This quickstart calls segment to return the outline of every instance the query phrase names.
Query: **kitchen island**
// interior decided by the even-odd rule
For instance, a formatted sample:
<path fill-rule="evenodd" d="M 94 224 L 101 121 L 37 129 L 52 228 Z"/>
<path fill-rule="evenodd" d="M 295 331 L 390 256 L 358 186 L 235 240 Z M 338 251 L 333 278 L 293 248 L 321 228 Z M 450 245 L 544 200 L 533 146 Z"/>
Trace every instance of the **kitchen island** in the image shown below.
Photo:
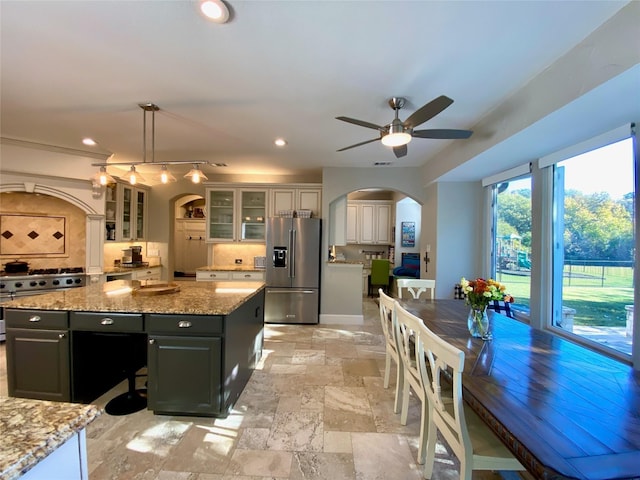
<path fill-rule="evenodd" d="M 18 478 L 51 478 L 54 471 L 57 478 L 74 479 L 88 478 L 85 436 L 85 427 L 102 412 L 95 406 L 13 398 L 0 397 L 0 453 L 0 480 L 12 480 Z"/>
<path fill-rule="evenodd" d="M 264 306 L 264 284 L 260 282 L 203 282 L 187 281 L 175 282 L 180 291 L 161 295 L 143 295 L 135 291 L 142 283 L 134 281 L 113 281 L 70 290 L 13 300 L 3 303 L 7 321 L 7 361 L 9 396 L 86 403 L 100 396 L 126 377 L 125 372 L 147 365 L 148 407 L 156 413 L 213 416 L 226 416 L 242 391 L 262 353 Z"/>

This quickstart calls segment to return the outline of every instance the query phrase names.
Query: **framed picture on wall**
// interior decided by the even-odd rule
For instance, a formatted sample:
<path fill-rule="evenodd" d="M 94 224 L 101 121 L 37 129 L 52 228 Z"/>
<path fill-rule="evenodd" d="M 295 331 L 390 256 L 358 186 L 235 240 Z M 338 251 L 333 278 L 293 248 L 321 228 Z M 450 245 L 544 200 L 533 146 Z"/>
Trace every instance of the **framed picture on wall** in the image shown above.
<path fill-rule="evenodd" d="M 415 222 L 401 222 L 401 247 L 415 247 Z"/>

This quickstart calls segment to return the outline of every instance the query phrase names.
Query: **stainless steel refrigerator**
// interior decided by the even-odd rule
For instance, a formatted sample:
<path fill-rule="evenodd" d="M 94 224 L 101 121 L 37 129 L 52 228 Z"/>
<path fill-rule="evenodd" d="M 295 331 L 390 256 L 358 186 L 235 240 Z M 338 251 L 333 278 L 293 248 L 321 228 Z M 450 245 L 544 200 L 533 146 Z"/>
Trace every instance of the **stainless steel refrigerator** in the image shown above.
<path fill-rule="evenodd" d="M 268 218 L 266 226 L 267 259 L 266 272 L 265 323 L 294 323 L 317 324 L 319 320 L 319 307 L 321 220 L 314 218 Z"/>

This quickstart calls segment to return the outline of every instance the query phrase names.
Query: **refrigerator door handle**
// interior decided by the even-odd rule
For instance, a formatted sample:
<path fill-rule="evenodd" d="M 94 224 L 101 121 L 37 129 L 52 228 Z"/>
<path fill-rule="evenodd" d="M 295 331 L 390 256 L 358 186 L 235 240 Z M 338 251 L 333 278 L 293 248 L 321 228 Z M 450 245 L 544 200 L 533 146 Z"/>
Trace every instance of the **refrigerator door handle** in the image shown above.
<path fill-rule="evenodd" d="M 290 268 L 289 273 L 289 277 L 294 278 L 296 274 L 296 264 L 295 266 L 296 258 L 296 242 L 297 238 L 295 229 L 289 230 L 290 254 L 290 260 L 289 264 Z"/>
<path fill-rule="evenodd" d="M 273 294 L 288 294 L 295 293 L 308 294 L 312 294 L 316 291 L 312 290 L 302 290 L 292 289 L 288 288 L 290 289 L 286 289 L 274 290 L 268 289 L 267 288 L 266 293 Z"/>

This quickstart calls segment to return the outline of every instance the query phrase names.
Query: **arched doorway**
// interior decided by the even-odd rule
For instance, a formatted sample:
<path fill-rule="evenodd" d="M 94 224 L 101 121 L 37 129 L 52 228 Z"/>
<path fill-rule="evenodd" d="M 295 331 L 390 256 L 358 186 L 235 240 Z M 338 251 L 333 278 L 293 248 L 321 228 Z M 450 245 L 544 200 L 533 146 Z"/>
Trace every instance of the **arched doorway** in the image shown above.
<path fill-rule="evenodd" d="M 173 245 L 174 257 L 173 274 L 174 278 L 195 278 L 197 268 L 208 265 L 208 245 L 206 241 L 205 199 L 201 195 L 190 194 L 177 198 L 174 203 L 174 240 Z"/>

